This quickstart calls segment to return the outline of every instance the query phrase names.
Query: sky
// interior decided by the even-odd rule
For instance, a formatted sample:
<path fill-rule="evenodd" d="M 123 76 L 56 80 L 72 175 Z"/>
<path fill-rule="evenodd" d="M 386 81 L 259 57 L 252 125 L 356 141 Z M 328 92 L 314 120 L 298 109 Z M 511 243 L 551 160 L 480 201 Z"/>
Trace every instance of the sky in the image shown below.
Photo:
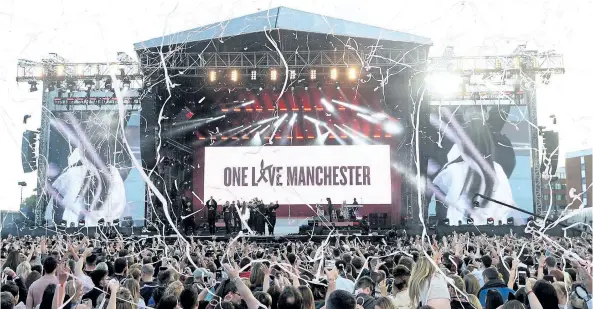
<path fill-rule="evenodd" d="M 21 166 L 20 152 L 22 132 L 26 129 L 37 129 L 40 124 L 41 92 L 29 93 L 27 84 L 17 84 L 15 80 L 17 59 L 21 58 L 38 61 L 52 51 L 73 62 L 103 62 L 116 60 L 116 52 L 123 51 L 134 56 L 133 43 L 175 32 L 180 31 L 279 6 L 284 6 L 428 37 L 434 41 L 431 56 L 439 56 L 446 46 L 454 46 L 456 55 L 499 55 L 511 53 L 518 44 L 527 44 L 528 49 L 554 50 L 564 55 L 566 75 L 554 76 L 550 84 L 538 87 L 538 104 L 540 123 L 546 125 L 545 121 L 551 113 L 557 116 L 561 153 L 591 148 L 593 112 L 590 96 L 585 94 L 592 80 L 589 75 L 593 70 L 593 62 L 589 58 L 593 45 L 590 39 L 590 31 L 593 27 L 593 2 L 589 0 L 544 1 L 538 0 L 483 0 L 467 1 L 445 0 L 394 0 L 336 1 L 322 0 L 276 1 L 120 0 L 87 1 L 83 0 L 3 0 L 0 9 L 0 130 L 2 173 L 0 180 L 0 209 L 17 209 L 20 198 L 19 180 L 29 183 L 24 196 L 32 194 L 36 178 L 35 173 L 24 175 Z M 22 125 L 23 114 L 33 115 L 26 125 Z"/>

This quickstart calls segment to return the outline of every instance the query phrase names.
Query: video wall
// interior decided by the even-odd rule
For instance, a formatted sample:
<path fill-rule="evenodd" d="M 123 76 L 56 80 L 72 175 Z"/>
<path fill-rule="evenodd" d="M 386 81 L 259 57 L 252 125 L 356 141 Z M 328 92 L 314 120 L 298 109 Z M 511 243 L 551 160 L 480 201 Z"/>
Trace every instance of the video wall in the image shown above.
<path fill-rule="evenodd" d="M 132 161 L 132 156 L 141 161 L 140 142 L 140 112 L 129 112 L 124 119 L 124 131 L 119 126 L 119 116 L 117 111 L 102 110 L 94 112 L 69 112 L 55 113 L 51 119 L 50 139 L 48 158 L 47 180 L 45 189 L 49 196 L 49 201 L 46 208 L 44 217 L 49 223 L 66 221 L 68 226 L 77 225 L 80 219 L 84 219 L 87 226 L 96 226 L 101 218 L 110 223 L 116 219 L 120 220 L 131 216 L 136 226 L 143 225 L 145 213 L 145 184 Z M 132 151 L 130 153 L 123 141 L 124 135 Z"/>
<path fill-rule="evenodd" d="M 488 201 L 476 195 L 477 193 L 528 211 L 533 213 L 533 194 L 532 190 L 530 128 L 526 106 L 482 106 L 452 105 L 450 106 L 432 106 L 429 125 L 420 151 L 428 159 L 427 172 L 428 189 L 430 202 L 429 207 L 429 215 L 436 215 L 439 220 L 448 218 L 451 225 L 457 225 L 460 220 L 464 225 L 470 216 L 476 225 L 487 224 L 488 218 L 493 218 L 496 223 L 500 220 L 506 224 L 507 217 L 513 217 L 516 225 L 524 223 L 529 216 L 496 203 Z"/>

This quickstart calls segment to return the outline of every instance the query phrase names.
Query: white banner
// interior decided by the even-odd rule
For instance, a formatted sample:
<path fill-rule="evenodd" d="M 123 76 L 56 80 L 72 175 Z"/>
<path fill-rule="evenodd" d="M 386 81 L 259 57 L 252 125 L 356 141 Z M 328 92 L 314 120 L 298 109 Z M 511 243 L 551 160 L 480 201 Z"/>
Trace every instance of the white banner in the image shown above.
<path fill-rule="evenodd" d="M 333 204 L 341 204 L 345 199 L 350 205 L 355 197 L 359 204 L 391 204 L 391 182 L 390 149 L 389 145 L 357 145 L 355 146 L 304 146 L 210 147 L 205 148 L 204 177 L 204 185 L 205 199 L 212 197 L 220 202 L 236 200 L 248 201 L 256 197 L 267 203 L 277 201 L 281 204 L 305 204 L 326 203 L 326 198 L 331 198 Z"/>

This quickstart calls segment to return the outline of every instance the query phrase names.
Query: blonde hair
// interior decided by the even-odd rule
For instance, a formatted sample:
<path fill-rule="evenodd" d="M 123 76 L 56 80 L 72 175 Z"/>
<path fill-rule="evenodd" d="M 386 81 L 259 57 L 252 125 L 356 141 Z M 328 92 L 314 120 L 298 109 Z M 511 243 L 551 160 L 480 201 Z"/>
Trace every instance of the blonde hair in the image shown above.
<path fill-rule="evenodd" d="M 435 273 L 436 269 L 431 260 L 425 256 L 421 256 L 416 263 L 413 268 L 410 278 L 408 282 L 408 291 L 411 304 L 413 308 L 417 307 L 420 301 L 420 293 L 424 283 L 428 279 Z"/>
<path fill-rule="evenodd" d="M 21 262 L 17 267 L 15 272 L 18 277 L 25 279 L 31 271 L 31 266 L 29 262 L 25 261 L 23 262 Z"/>
<path fill-rule="evenodd" d="M 560 302 L 560 296 L 562 295 L 563 299 L 568 301 L 569 297 L 570 289 L 564 282 L 553 282 L 555 283 L 552 283 Z"/>
<path fill-rule="evenodd" d="M 127 278 L 123 284 L 123 286 L 129 290 L 134 303 L 138 303 L 140 296 L 140 287 L 138 281 L 134 279 L 130 278 L 128 280 Z"/>
<path fill-rule="evenodd" d="M 482 307 L 479 299 L 476 295 L 470 294 L 468 294 L 468 299 L 471 304 L 472 304 L 475 309 L 483 309 L 483 307 Z"/>
<path fill-rule="evenodd" d="M 116 309 L 136 309 L 136 304 L 133 303 L 133 300 L 130 292 L 127 288 L 123 287 L 117 291 Z"/>
<path fill-rule="evenodd" d="M 174 281 L 168 285 L 163 296 L 163 298 L 171 295 L 175 297 L 177 299 L 179 299 L 179 297 L 184 288 L 183 284 L 179 281 Z"/>
<path fill-rule="evenodd" d="M 479 292 L 480 288 L 480 284 L 479 280 L 475 275 L 471 274 L 468 274 L 464 276 L 463 281 L 464 279 L 465 289 L 466 293 L 471 294 L 477 296 Z"/>
<path fill-rule="evenodd" d="M 78 295 L 77 291 L 82 290 L 82 282 L 81 282 L 77 280 L 69 280 L 71 281 L 67 281 L 65 288 L 65 292 L 67 296 L 73 297 L 73 301 L 78 303 L 81 301 L 82 295 Z"/>
<path fill-rule="evenodd" d="M 253 286 L 259 286 L 263 285 L 263 283 L 265 275 L 263 272 L 262 268 L 263 264 L 258 262 L 259 263 L 254 263 L 252 264 L 252 268 L 250 274 L 250 278 L 249 278 L 252 285 Z"/>

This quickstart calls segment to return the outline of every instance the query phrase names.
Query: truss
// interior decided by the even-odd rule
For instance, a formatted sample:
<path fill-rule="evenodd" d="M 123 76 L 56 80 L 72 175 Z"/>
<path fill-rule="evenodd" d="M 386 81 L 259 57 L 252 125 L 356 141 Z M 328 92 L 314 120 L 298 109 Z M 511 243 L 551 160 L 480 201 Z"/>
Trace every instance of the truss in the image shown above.
<path fill-rule="evenodd" d="M 201 69 L 255 69 L 260 68 L 268 69 L 285 67 L 285 61 L 289 68 L 323 68 L 356 66 L 363 67 L 389 67 L 401 65 L 414 67 L 425 64 L 428 52 L 424 49 L 419 48 L 414 50 L 378 49 L 372 52 L 351 50 L 341 51 L 287 51 L 280 53 L 273 51 L 247 52 L 218 52 L 196 53 L 186 53 L 175 51 L 165 54 L 165 66 L 170 70 L 179 70 L 183 71 Z M 164 68 L 160 53 L 146 52 L 140 56 L 142 69 L 146 71 L 158 70 Z"/>
<path fill-rule="evenodd" d="M 36 62 L 19 58 L 17 65 L 17 73 L 16 82 L 40 81 L 49 82 L 92 80 L 104 80 L 114 76 L 119 80 L 142 81 L 143 77 L 141 73 L 140 67 L 137 62 L 122 62 L 100 63 L 64 63 L 53 61 Z"/>

